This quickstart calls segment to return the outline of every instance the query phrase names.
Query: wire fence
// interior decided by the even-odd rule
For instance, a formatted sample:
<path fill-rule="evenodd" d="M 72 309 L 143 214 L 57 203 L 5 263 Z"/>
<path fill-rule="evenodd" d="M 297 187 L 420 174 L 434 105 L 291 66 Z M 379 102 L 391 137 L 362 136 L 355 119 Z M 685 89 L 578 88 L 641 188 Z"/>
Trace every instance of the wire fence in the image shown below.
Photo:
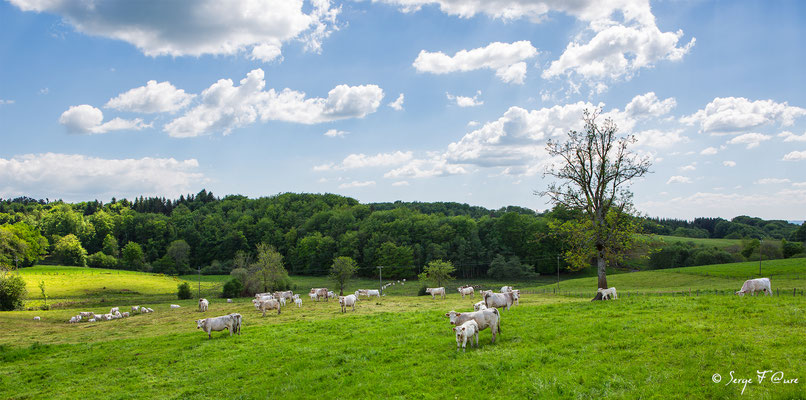
<path fill-rule="evenodd" d="M 680 297 L 719 296 L 735 295 L 735 291 L 730 289 L 691 289 L 647 291 L 618 291 L 618 297 L 658 297 L 663 296 Z M 592 291 L 572 291 L 559 289 L 544 289 L 520 290 L 520 294 L 546 294 L 570 297 L 590 298 L 594 297 L 596 293 Z M 770 293 L 774 296 L 806 296 L 806 289 L 798 288 L 785 289 L 777 288 Z M 756 295 L 767 295 L 762 293 Z"/>

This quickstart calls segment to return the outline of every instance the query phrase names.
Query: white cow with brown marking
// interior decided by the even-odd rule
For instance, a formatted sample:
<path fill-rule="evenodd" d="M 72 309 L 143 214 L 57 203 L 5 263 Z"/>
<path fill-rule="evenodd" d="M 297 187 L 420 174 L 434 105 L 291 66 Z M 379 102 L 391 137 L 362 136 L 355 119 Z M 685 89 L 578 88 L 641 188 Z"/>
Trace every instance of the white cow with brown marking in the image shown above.
<path fill-rule="evenodd" d="M 434 298 L 439 295 L 440 296 L 444 299 L 446 296 L 444 287 L 440 287 L 438 288 L 426 288 L 426 293 L 427 293 L 432 295 L 432 299 L 436 299 Z"/>

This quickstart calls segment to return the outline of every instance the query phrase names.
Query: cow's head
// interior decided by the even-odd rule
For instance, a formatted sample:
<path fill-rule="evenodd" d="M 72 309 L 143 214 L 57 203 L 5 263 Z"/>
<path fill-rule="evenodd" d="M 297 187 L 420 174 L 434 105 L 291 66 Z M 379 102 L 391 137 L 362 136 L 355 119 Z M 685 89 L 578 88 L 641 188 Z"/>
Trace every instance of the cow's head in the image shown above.
<path fill-rule="evenodd" d="M 195 321 L 197 324 L 197 329 L 201 329 L 202 327 L 202 325 L 206 319 L 200 319 Z"/>
<path fill-rule="evenodd" d="M 744 295 L 744 292 L 740 290 L 741 291 L 737 291 L 736 290 L 735 295 L 737 295 L 741 297 L 745 296 Z"/>
<path fill-rule="evenodd" d="M 448 313 L 445 314 L 446 317 L 449 317 L 451 326 L 452 325 L 456 325 L 456 318 L 462 315 L 462 313 L 458 313 L 452 310 Z"/>

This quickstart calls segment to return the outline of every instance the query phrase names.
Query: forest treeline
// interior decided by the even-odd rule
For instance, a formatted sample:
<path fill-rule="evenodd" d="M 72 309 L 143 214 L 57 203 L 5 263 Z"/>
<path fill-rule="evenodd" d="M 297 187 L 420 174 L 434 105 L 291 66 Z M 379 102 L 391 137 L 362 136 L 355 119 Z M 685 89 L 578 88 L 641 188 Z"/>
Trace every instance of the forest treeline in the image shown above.
<path fill-rule="evenodd" d="M 390 278 L 414 276 L 432 260 L 451 260 L 459 277 L 484 277 L 491 264 L 526 264 L 542 274 L 556 272 L 559 254 L 563 252 L 563 244 L 549 235 L 549 221 L 574 218 L 572 213 L 556 209 L 539 214 L 526 208 L 512 206 L 495 210 L 449 202 L 404 202 L 360 204 L 356 199 L 332 194 L 303 194 L 287 193 L 254 199 L 236 195 L 219 198 L 203 189 L 197 194 L 173 200 L 158 197 L 73 203 L 23 198 L 0 200 L 0 263 L 27 266 L 38 262 L 46 255 L 55 262 L 111 268 L 125 268 L 172 274 L 192 272 L 199 268 L 205 273 L 229 273 L 236 258 L 255 254 L 258 243 L 269 244 L 282 254 L 285 267 L 291 274 L 325 275 L 336 256 L 350 257 L 358 263 L 360 275 L 375 276 L 377 265 L 387 266 L 383 273 Z M 692 237 L 784 238 L 803 242 L 806 238 L 806 228 L 783 221 L 766 221 L 749 217 L 737 217 L 730 221 L 717 218 L 698 218 L 691 222 L 671 219 L 641 219 L 646 232 Z"/>

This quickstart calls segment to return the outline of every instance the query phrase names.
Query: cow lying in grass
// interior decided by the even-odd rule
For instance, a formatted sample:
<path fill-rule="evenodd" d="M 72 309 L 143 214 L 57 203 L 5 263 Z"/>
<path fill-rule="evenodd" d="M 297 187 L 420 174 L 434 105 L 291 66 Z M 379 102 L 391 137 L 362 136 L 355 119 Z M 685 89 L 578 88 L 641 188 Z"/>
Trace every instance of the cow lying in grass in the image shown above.
<path fill-rule="evenodd" d="M 772 295 L 771 290 L 771 284 L 769 278 L 758 278 L 745 281 L 740 291 L 735 292 L 736 295 L 743 296 L 748 293 L 752 294 L 754 297 L 756 292 L 762 292 L 770 296 Z"/>
<path fill-rule="evenodd" d="M 236 325 L 236 319 L 231 315 L 227 315 L 225 316 L 215 317 L 196 320 L 197 325 L 197 329 L 201 329 L 208 334 L 208 339 L 211 339 L 211 331 L 221 331 L 225 329 L 229 331 L 230 337 L 234 333 Z"/>

